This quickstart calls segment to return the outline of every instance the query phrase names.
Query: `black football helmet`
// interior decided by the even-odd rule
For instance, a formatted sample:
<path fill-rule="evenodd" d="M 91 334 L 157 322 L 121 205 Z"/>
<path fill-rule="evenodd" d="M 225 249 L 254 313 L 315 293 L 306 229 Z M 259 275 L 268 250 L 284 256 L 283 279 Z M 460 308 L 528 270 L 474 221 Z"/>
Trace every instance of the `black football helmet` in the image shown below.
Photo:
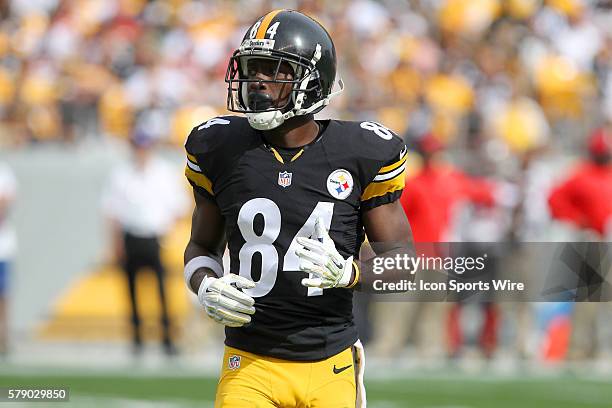
<path fill-rule="evenodd" d="M 332 98 L 343 90 L 343 82 L 339 81 L 340 90 L 332 93 L 336 75 L 336 56 L 334 44 L 329 34 L 318 22 L 299 12 L 291 10 L 275 10 L 259 18 L 247 31 L 240 46 L 233 54 L 229 61 L 225 80 L 228 85 L 227 106 L 229 111 L 245 113 L 252 127 L 261 130 L 269 130 L 277 127 L 289 118 L 300 115 L 313 114 L 324 108 Z M 255 82 L 285 83 L 291 85 L 291 92 L 283 106 L 277 106 L 256 93 L 249 94 L 249 84 Z M 269 80 L 249 76 L 248 68 L 249 60 L 254 59 L 269 59 L 274 62 L 276 69 L 270 71 Z M 293 74 L 288 77 L 279 74 L 282 64 L 285 68 L 288 63 Z"/>

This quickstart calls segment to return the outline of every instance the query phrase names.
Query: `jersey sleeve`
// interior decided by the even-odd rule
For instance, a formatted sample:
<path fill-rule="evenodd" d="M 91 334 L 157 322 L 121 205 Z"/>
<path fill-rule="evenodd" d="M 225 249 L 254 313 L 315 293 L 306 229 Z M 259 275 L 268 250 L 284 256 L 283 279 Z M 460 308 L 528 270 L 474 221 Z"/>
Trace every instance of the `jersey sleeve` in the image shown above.
<path fill-rule="evenodd" d="M 200 132 L 198 126 L 192 130 L 185 143 L 186 157 L 185 176 L 195 191 L 201 195 L 209 199 L 214 200 L 214 195 L 211 170 L 207 165 L 205 144 L 202 140 L 205 136 Z"/>
<path fill-rule="evenodd" d="M 253 139 L 249 137 L 252 130 L 246 118 L 231 115 L 212 118 L 195 127 L 189 135 L 185 143 L 186 157 L 185 175 L 195 191 L 206 198 L 215 200 L 218 194 L 226 185 L 227 175 L 236 167 L 236 162 Z"/>
<path fill-rule="evenodd" d="M 378 170 L 373 178 L 363 191 L 361 197 L 361 208 L 365 210 L 371 209 L 386 204 L 393 202 L 400 198 L 405 185 L 405 167 L 407 156 L 407 148 L 398 136 L 394 136 L 393 140 L 394 146 L 390 149 L 385 161 L 381 161 L 377 166 Z"/>

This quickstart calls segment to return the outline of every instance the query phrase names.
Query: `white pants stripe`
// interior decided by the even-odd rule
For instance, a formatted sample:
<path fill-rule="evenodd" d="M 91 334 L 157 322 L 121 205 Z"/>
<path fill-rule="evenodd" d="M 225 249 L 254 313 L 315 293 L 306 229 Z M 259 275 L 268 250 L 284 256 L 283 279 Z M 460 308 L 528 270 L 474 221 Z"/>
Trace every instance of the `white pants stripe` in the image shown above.
<path fill-rule="evenodd" d="M 358 341 L 354 344 L 355 352 L 355 365 L 357 394 L 356 399 L 356 408 L 366 408 L 367 403 L 366 396 L 366 392 L 364 382 L 365 360 L 365 355 L 364 348 L 360 340 L 356 340 Z"/>

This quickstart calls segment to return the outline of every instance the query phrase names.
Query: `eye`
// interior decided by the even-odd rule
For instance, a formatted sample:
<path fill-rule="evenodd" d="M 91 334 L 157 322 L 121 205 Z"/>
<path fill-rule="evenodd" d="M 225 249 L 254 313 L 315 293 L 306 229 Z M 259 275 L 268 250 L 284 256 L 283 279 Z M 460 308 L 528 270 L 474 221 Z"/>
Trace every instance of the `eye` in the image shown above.
<path fill-rule="evenodd" d="M 267 76 L 272 76 L 275 74 L 276 68 L 276 63 L 273 61 L 265 61 L 260 64 L 260 69 L 263 74 Z"/>
<path fill-rule="evenodd" d="M 283 79 L 293 79 L 294 77 L 294 72 L 293 68 L 290 64 L 285 61 L 283 61 L 280 66 L 279 69 L 279 76 Z"/>
<path fill-rule="evenodd" d="M 247 75 L 253 77 L 259 75 L 257 74 L 262 74 L 266 76 L 270 76 L 274 74 L 275 70 L 275 66 L 272 61 L 267 60 L 255 59 L 250 59 L 247 64 Z"/>

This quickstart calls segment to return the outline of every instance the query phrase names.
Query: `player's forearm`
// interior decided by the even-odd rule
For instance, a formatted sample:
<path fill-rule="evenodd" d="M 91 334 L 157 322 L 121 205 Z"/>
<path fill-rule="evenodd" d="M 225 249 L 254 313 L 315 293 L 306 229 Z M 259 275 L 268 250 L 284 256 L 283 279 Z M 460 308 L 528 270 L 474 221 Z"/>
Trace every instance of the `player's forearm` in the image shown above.
<path fill-rule="evenodd" d="M 361 275 L 359 279 L 359 283 L 355 286 L 357 290 L 367 292 L 374 291 L 374 281 L 381 280 L 388 282 L 399 282 L 403 280 L 414 280 L 414 275 L 397 263 L 391 261 L 395 259 L 414 256 L 414 242 L 409 222 L 399 201 L 397 200 L 391 203 L 379 206 L 363 213 L 364 226 L 369 242 L 368 247 L 362 249 L 359 264 Z M 382 269 L 380 260 L 385 263 Z M 363 250 L 369 248 L 368 252 Z"/>
<path fill-rule="evenodd" d="M 403 258 L 406 256 L 413 257 L 415 253 L 414 247 L 409 241 L 383 250 L 376 250 L 374 256 L 364 261 L 355 261 L 354 274 L 357 280 L 358 280 L 353 289 L 363 292 L 374 292 L 381 293 L 374 289 L 374 282 L 380 280 L 387 282 L 400 282 L 405 280 L 414 281 L 415 277 L 415 272 L 407 268 L 403 268 L 401 264 L 394 262 L 387 262 L 382 272 L 380 260 L 396 260 L 398 257 Z M 353 277 L 351 281 L 355 281 Z M 390 293 L 393 291 L 385 291 Z"/>

